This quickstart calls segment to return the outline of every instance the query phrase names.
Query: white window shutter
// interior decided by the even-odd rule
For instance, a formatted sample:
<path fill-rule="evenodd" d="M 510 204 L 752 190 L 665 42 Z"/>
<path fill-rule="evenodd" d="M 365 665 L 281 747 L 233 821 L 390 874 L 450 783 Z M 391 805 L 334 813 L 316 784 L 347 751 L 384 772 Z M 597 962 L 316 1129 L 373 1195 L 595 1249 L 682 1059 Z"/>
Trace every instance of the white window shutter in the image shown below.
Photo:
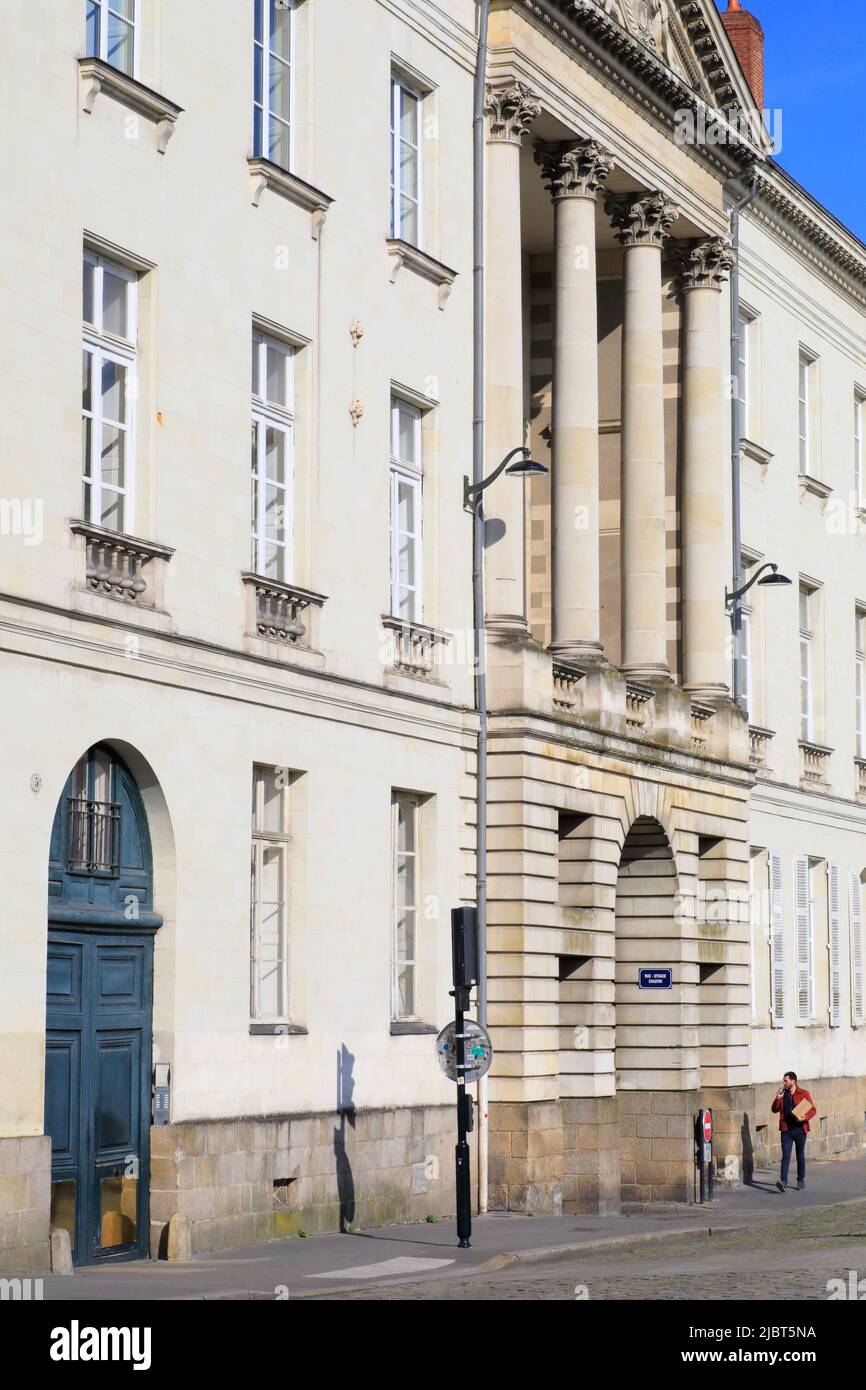
<path fill-rule="evenodd" d="M 797 1026 L 808 1026 L 811 1021 L 811 971 L 812 959 L 810 937 L 809 882 L 809 866 L 807 856 L 798 855 L 795 860 L 795 908 L 796 954 Z"/>
<path fill-rule="evenodd" d="M 854 1026 L 862 1026 L 866 1020 L 866 998 L 864 998 L 864 952 L 861 880 L 856 870 L 851 870 L 850 876 L 851 892 L 851 912 L 850 916 L 851 932 L 852 1010 L 852 1022 Z"/>
<path fill-rule="evenodd" d="M 784 926 L 782 872 L 781 856 L 773 851 L 770 855 L 770 905 L 771 909 L 770 938 L 771 951 L 772 1021 L 773 1028 L 784 1026 L 785 1002 L 784 948 Z"/>
<path fill-rule="evenodd" d="M 829 947 L 829 1021 L 831 1027 L 839 1027 L 841 1020 L 840 921 L 840 878 L 838 864 L 830 862 L 828 866 Z"/>

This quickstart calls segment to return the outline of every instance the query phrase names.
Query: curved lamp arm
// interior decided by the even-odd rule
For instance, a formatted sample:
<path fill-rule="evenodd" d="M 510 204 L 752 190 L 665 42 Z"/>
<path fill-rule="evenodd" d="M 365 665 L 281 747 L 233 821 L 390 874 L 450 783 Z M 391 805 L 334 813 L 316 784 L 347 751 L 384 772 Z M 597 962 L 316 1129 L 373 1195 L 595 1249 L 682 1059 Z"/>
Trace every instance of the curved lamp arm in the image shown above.
<path fill-rule="evenodd" d="M 483 493 L 505 470 L 512 461 L 519 455 L 529 458 L 531 450 L 525 446 L 519 446 L 510 452 L 487 478 L 477 484 L 470 484 L 469 478 L 464 475 L 464 490 L 463 505 L 465 510 L 472 511 Z"/>
<path fill-rule="evenodd" d="M 774 575 L 778 573 L 779 566 L 768 561 L 758 569 L 748 582 L 739 589 L 731 592 L 726 589 L 725 596 L 726 608 L 730 611 L 751 589 L 769 571 Z"/>

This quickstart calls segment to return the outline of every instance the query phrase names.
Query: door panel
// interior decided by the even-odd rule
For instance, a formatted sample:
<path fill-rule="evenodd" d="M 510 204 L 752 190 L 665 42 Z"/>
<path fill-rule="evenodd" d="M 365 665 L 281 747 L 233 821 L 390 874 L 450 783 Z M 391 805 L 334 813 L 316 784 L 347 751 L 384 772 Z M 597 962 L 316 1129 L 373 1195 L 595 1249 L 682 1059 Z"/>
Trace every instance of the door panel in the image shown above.
<path fill-rule="evenodd" d="M 84 928 L 49 932 L 47 1014 L 45 1128 L 52 1138 L 52 1222 L 70 1229 L 75 1263 L 137 1258 L 147 1253 L 153 937 L 148 932 L 108 934 Z"/>

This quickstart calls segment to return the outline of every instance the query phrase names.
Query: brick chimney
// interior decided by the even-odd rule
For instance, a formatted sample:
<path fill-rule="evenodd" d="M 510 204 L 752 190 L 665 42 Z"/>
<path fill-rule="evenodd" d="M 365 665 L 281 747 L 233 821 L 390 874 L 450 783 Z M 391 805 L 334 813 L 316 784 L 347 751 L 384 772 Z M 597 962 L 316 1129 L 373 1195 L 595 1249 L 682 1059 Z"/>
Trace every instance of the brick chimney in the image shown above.
<path fill-rule="evenodd" d="M 743 9 L 740 0 L 728 0 L 728 7 L 721 17 L 727 33 L 759 109 L 764 109 L 764 51 L 765 35 L 759 20 L 751 13 Z"/>

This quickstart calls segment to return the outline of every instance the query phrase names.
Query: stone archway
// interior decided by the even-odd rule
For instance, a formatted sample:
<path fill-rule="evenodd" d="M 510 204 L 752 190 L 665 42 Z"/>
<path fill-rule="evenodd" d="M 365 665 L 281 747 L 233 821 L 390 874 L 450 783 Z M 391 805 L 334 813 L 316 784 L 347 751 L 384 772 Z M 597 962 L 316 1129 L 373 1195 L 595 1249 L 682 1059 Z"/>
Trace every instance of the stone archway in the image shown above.
<path fill-rule="evenodd" d="M 697 1025 L 683 969 L 682 933 L 677 919 L 678 875 L 671 844 L 661 824 L 651 815 L 641 815 L 633 822 L 623 846 L 617 877 L 615 907 L 615 1073 L 620 1135 L 620 1187 L 622 1203 L 689 1200 L 693 1185 L 692 1116 L 699 1066 Z M 641 971 L 659 972 L 655 979 L 645 977 L 641 986 Z M 671 971 L 669 988 L 665 973 Z"/>

